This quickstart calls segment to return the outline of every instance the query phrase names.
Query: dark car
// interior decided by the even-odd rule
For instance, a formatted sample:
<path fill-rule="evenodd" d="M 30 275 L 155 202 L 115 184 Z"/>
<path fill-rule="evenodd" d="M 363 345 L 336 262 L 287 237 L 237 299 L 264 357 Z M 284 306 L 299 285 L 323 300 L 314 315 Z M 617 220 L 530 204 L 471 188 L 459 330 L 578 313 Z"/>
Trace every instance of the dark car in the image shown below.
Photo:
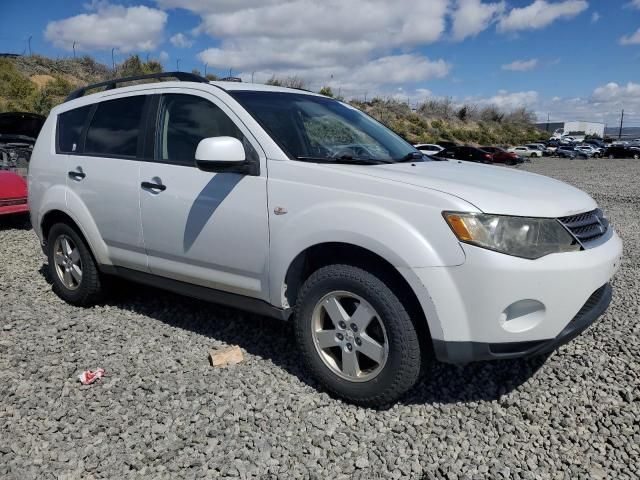
<path fill-rule="evenodd" d="M 589 157 L 586 153 L 576 149 L 570 146 L 560 146 L 556 151 L 556 155 L 561 158 L 567 158 L 571 159 L 580 158 L 586 159 Z"/>
<path fill-rule="evenodd" d="M 507 165 L 514 165 L 519 164 L 525 162 L 517 154 L 507 151 L 499 147 L 494 147 L 484 146 L 479 148 L 492 155 L 492 159 L 493 163 L 503 163 Z"/>
<path fill-rule="evenodd" d="M 459 145 L 457 143 L 449 141 L 439 141 L 435 143 L 445 149 L 449 148 L 458 147 Z"/>
<path fill-rule="evenodd" d="M 481 163 L 493 163 L 493 158 L 491 154 L 477 148 L 465 146 L 457 146 L 455 147 L 447 148 L 433 156 L 441 158 L 460 160 Z"/>
<path fill-rule="evenodd" d="M 605 143 L 601 140 L 595 139 L 587 139 L 582 143 L 586 144 L 590 144 L 598 148 L 606 148 L 606 147 Z"/>
<path fill-rule="evenodd" d="M 639 148 L 620 146 L 610 146 L 604 152 L 603 156 L 611 159 L 616 158 L 629 158 L 640 159 L 640 150 Z"/>

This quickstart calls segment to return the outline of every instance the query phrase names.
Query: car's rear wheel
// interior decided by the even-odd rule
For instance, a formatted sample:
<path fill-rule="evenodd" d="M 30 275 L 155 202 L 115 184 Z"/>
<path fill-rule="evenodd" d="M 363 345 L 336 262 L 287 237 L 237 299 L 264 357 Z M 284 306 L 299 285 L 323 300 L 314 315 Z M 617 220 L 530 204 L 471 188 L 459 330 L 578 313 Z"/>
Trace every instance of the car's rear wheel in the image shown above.
<path fill-rule="evenodd" d="M 331 265 L 320 269 L 308 278 L 301 289 L 296 306 L 295 321 L 296 337 L 306 365 L 311 374 L 330 392 L 350 402 L 365 406 L 380 406 L 394 402 L 415 384 L 420 373 L 421 361 L 420 345 L 416 329 L 405 308 L 395 294 L 382 279 L 362 269 L 347 265 Z"/>
<path fill-rule="evenodd" d="M 61 298 L 69 303 L 81 306 L 93 305 L 102 298 L 103 291 L 101 277 L 92 255 L 85 241 L 77 231 L 67 224 L 60 223 L 53 226 L 49 233 L 47 243 L 47 251 L 50 275 L 53 283 L 53 290 Z"/>

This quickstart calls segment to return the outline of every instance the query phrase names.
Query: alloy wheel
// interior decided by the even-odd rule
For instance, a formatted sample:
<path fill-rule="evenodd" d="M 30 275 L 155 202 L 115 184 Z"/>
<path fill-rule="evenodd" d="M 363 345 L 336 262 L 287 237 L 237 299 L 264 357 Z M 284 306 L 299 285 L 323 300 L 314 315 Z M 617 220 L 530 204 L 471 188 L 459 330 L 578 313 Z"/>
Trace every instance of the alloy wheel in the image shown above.
<path fill-rule="evenodd" d="M 363 382 L 375 378 L 383 369 L 387 361 L 389 346 L 387 335 L 382 319 L 371 305 L 360 296 L 346 291 L 334 291 L 324 296 L 316 305 L 313 312 L 311 326 L 314 345 L 318 354 L 326 366 L 341 378 L 354 382 Z"/>
<path fill-rule="evenodd" d="M 82 279 L 82 262 L 79 249 L 68 235 L 61 235 L 57 237 L 54 246 L 54 256 L 55 270 L 59 279 L 66 288 L 70 290 L 76 290 L 81 285 Z"/>

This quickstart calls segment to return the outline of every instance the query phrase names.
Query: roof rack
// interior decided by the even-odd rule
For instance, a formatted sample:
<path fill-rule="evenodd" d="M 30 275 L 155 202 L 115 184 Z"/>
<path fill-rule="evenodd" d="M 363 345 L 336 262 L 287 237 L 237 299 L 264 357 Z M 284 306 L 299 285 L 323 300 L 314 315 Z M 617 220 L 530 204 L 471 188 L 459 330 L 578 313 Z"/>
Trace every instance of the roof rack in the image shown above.
<path fill-rule="evenodd" d="M 79 88 L 71 92 L 66 99 L 65 102 L 82 97 L 86 94 L 87 90 L 103 87 L 106 87 L 105 90 L 110 90 L 116 88 L 117 84 L 141 80 L 168 78 L 174 78 L 180 81 L 188 81 L 202 83 L 208 83 L 209 81 L 202 76 L 186 72 L 164 72 L 160 73 L 157 73 L 135 76 L 119 78 L 93 84 Z"/>

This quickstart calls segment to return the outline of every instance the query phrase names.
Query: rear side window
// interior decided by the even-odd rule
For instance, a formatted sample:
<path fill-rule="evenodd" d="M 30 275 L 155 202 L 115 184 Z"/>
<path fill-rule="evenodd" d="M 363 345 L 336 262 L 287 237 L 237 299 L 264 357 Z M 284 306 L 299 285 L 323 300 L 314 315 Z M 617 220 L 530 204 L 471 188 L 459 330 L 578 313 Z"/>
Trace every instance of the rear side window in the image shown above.
<path fill-rule="evenodd" d="M 106 101 L 99 103 L 90 123 L 86 138 L 85 153 L 112 156 L 136 157 L 138 141 L 141 131 L 141 122 L 146 96 L 134 96 Z"/>
<path fill-rule="evenodd" d="M 62 113 L 58 117 L 58 124 L 57 128 L 58 140 L 58 151 L 61 153 L 76 153 L 80 151 L 82 131 L 88 114 L 91 108 L 90 105 Z"/>

